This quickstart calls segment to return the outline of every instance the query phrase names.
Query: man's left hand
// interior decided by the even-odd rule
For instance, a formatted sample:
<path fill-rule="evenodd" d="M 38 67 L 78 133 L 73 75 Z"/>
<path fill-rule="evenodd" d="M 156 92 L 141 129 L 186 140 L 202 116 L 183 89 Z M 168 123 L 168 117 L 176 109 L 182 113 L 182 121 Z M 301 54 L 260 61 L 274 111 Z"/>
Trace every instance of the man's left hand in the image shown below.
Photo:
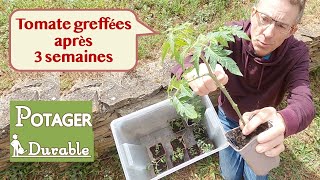
<path fill-rule="evenodd" d="M 270 120 L 273 126 L 267 130 L 261 133 L 257 136 L 257 140 L 259 144 L 256 147 L 256 151 L 259 153 L 265 153 L 266 156 L 273 157 L 277 156 L 286 149 L 285 148 L 283 143 L 284 141 L 284 135 L 286 126 L 282 117 L 279 113 L 277 113 L 276 109 L 272 107 L 266 107 L 266 108 L 244 113 L 242 116 L 246 124 L 244 127 L 240 120 L 240 126 L 244 135 L 248 135 L 256 129 L 259 125 L 264 123 Z"/>

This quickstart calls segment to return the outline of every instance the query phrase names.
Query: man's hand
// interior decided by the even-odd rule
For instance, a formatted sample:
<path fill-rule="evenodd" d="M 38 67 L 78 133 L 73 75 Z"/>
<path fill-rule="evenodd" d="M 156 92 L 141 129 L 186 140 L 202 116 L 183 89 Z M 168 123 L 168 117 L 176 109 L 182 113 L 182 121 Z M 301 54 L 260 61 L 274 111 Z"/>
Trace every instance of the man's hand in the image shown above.
<path fill-rule="evenodd" d="M 269 129 L 261 133 L 257 136 L 257 140 L 259 144 L 256 147 L 256 151 L 259 153 L 265 153 L 265 155 L 270 157 L 274 157 L 278 155 L 283 152 L 285 148 L 283 143 L 284 141 L 284 135 L 286 126 L 282 117 L 279 113 L 277 113 L 276 109 L 272 107 L 267 107 L 262 109 L 244 113 L 243 118 L 246 124 L 244 127 L 240 121 L 240 126 L 244 135 L 247 135 L 254 131 L 259 125 L 264 123 L 270 120 L 273 126 Z"/>
<path fill-rule="evenodd" d="M 195 69 L 194 69 L 185 76 L 185 77 L 188 81 L 192 81 L 189 84 L 193 91 L 200 96 L 208 95 L 211 92 L 216 90 L 217 88 L 217 86 L 210 76 L 204 74 L 208 74 L 208 70 L 205 64 L 203 63 L 199 65 L 199 75 L 202 76 L 197 79 L 196 79 L 198 76 Z M 220 83 L 224 85 L 228 82 L 228 77 L 225 73 L 221 65 L 217 64 L 215 70 L 213 72 L 216 76 Z"/>

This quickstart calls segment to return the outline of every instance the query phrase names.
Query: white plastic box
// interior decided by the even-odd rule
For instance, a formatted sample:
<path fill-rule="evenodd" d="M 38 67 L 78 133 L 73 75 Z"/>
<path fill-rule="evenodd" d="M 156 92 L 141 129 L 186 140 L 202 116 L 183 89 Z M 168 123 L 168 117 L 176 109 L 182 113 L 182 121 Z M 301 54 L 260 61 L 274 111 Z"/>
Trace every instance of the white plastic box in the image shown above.
<path fill-rule="evenodd" d="M 171 105 L 169 100 L 163 101 L 122 117 L 115 120 L 111 123 L 111 128 L 124 173 L 127 180 L 138 180 L 159 179 L 165 176 L 204 158 L 217 152 L 229 146 L 228 145 L 224 132 L 213 106 L 208 96 L 202 96 L 202 102 L 206 107 L 204 124 L 207 130 L 208 135 L 215 145 L 215 149 L 206 153 L 202 154 L 175 167 L 173 167 L 171 163 L 168 163 L 168 170 L 157 175 L 154 172 L 152 167 L 149 171 L 147 168 L 151 162 L 150 158 L 152 156 L 149 150 L 149 147 L 157 143 L 161 142 L 166 150 L 166 158 L 168 162 L 170 162 L 169 157 L 172 153 L 172 149 L 169 141 L 178 136 L 172 132 L 168 122 L 178 116 L 173 106 Z M 192 144 L 194 140 L 192 137 L 192 131 L 189 126 L 184 133 L 184 138 L 186 146 Z"/>

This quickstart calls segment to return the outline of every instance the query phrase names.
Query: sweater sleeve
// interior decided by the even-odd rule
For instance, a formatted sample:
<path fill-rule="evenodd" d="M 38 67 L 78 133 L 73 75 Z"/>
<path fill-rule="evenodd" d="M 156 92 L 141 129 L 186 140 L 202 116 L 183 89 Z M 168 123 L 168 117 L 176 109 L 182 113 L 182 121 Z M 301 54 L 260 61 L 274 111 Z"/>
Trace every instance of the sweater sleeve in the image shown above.
<path fill-rule="evenodd" d="M 305 129 L 311 122 L 315 115 L 315 110 L 313 102 L 310 88 L 309 73 L 309 56 L 308 52 L 304 52 L 302 57 L 298 57 L 297 63 L 293 67 L 289 73 L 286 78 L 287 89 L 288 95 L 287 100 L 288 106 L 279 112 L 284 119 L 286 125 L 286 129 L 285 136 L 286 137 L 299 132 Z"/>
<path fill-rule="evenodd" d="M 176 64 L 171 70 L 171 77 L 176 76 L 178 78 L 180 78 L 183 73 L 184 70 L 183 69 L 181 65 L 180 64 Z M 193 66 L 193 64 L 191 62 L 192 55 L 188 55 L 184 60 L 184 68 L 186 69 Z"/>

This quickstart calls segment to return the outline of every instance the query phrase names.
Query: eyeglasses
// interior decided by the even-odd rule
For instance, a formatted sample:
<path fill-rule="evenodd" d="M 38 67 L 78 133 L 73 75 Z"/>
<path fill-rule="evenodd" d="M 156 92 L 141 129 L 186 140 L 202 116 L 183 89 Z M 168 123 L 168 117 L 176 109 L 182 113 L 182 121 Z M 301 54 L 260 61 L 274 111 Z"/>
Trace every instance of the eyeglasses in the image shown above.
<path fill-rule="evenodd" d="M 257 15 L 258 13 L 258 22 L 260 27 L 266 28 L 270 26 L 274 21 L 275 25 L 276 26 L 274 26 L 276 30 L 277 31 L 283 34 L 286 34 L 290 32 L 293 27 L 289 25 L 278 21 L 273 19 L 273 18 L 264 13 L 261 12 L 256 9 L 255 8 Z"/>

